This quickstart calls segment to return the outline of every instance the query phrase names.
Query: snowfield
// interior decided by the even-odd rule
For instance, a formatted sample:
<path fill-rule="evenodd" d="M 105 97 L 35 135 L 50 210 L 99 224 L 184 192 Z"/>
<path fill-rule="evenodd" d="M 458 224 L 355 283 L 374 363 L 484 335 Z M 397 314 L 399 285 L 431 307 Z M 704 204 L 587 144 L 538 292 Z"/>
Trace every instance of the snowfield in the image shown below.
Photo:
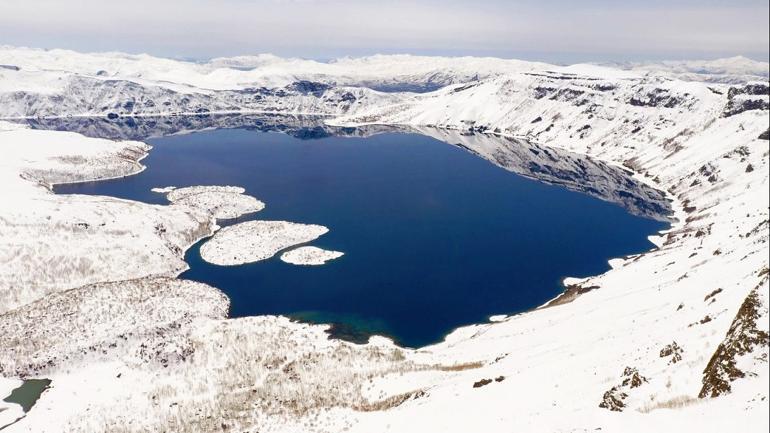
<path fill-rule="evenodd" d="M 51 378 L 51 386 L 26 415 L 14 404 L 0 403 L 0 426 L 11 423 L 3 432 L 210 432 L 433 432 L 518 431 L 527 432 L 770 431 L 769 308 L 769 136 L 767 63 L 730 59 L 707 65 L 681 62 L 614 67 L 590 65 L 559 66 L 492 59 L 386 56 L 321 63 L 264 56 L 217 59 L 201 64 L 114 53 L 93 54 L 0 47 L 0 92 L 0 117 L 71 116 L 145 116 L 171 113 L 228 111 L 324 114 L 335 129 L 361 125 L 373 131 L 398 126 L 427 133 L 460 146 L 511 171 L 615 201 L 638 214 L 660 216 L 671 198 L 673 226 L 655 238 L 657 249 L 613 260 L 611 270 L 599 276 L 565 279 L 566 292 L 540 309 L 456 330 L 441 343 L 418 349 L 401 348 L 378 336 L 363 346 L 327 338 L 326 325 L 309 325 L 274 316 L 227 319 L 228 300 L 216 288 L 175 278 L 185 267 L 182 254 L 193 242 L 217 232 L 207 243 L 217 261 L 241 263 L 314 239 L 326 231 L 279 222 L 287 242 L 267 242 L 252 221 L 217 231 L 216 218 L 256 210 L 262 204 L 237 188 L 163 189 L 172 204 L 159 206 L 106 197 L 52 194 L 52 184 L 119 177 L 139 172 L 150 147 L 137 141 L 96 139 L 70 132 L 42 131 L 1 121 L 0 205 L 0 393 L 7 394 L 25 378 Z M 637 186 L 622 185 L 611 169 L 632 170 Z M 194 128 L 175 119 L 160 127 L 175 131 Z M 87 130 L 117 130 L 104 118 Z M 592 156 L 587 166 L 574 153 Z M 642 190 L 630 199 L 625 189 Z"/>
<path fill-rule="evenodd" d="M 7 312 L 48 294 L 93 283 L 159 275 L 174 276 L 187 268 L 182 254 L 191 244 L 212 231 L 213 220 L 210 215 L 187 207 L 155 206 L 107 197 L 57 196 L 49 191 L 52 184 L 123 176 L 139 172 L 143 167 L 139 162 L 147 153 L 149 146 L 136 142 L 115 142 L 97 139 L 84 140 L 81 135 L 65 132 L 39 132 L 1 123 L 0 134 L 4 156 L 0 164 L 0 192 L 5 203 L 0 209 L 0 237 L 2 241 L 0 258 L 0 312 Z"/>

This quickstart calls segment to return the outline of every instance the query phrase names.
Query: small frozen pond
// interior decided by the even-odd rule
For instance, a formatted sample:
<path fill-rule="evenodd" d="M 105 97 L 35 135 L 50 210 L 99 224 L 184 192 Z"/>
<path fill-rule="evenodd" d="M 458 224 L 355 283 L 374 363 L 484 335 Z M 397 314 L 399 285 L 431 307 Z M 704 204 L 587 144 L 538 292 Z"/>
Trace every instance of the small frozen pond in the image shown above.
<path fill-rule="evenodd" d="M 30 379 L 23 381 L 21 386 L 12 390 L 11 394 L 4 398 L 3 401 L 20 405 L 24 413 L 29 412 L 45 390 L 50 386 L 52 380 L 44 379 Z"/>

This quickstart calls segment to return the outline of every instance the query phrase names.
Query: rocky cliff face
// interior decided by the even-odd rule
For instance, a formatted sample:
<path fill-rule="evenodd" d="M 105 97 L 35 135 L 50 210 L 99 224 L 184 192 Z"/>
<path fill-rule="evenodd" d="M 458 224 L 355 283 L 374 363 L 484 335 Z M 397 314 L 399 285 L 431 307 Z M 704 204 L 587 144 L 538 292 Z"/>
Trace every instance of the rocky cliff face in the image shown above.
<path fill-rule="evenodd" d="M 122 116 L 140 116 L 191 114 L 203 114 L 215 112 L 255 112 L 337 114 L 357 112 L 362 107 L 388 103 L 393 97 L 361 87 L 334 87 L 319 82 L 298 81 L 279 88 L 250 88 L 212 92 L 199 91 L 188 93 L 151 85 L 142 85 L 128 80 L 104 80 L 79 76 L 65 77 L 66 83 L 59 93 L 38 93 L 22 91 L 0 93 L 0 116 L 35 118 L 71 116 L 89 116 L 115 118 Z"/>

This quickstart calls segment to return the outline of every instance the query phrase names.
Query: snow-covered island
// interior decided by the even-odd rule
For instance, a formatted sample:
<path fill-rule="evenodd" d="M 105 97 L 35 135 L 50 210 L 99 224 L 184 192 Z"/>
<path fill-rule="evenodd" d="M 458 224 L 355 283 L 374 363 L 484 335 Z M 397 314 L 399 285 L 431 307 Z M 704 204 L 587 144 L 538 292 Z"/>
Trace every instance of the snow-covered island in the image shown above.
<path fill-rule="evenodd" d="M 260 211 L 266 207 L 264 203 L 251 196 L 245 194 L 244 188 L 231 186 L 193 186 L 191 187 L 177 188 L 171 187 L 155 188 L 153 192 L 166 193 L 167 199 L 173 204 L 199 208 L 208 212 L 216 219 L 232 219 L 243 215 Z"/>
<path fill-rule="evenodd" d="M 298 265 L 323 265 L 328 261 L 336 259 L 344 255 L 344 253 L 337 251 L 326 250 L 312 246 L 303 246 L 286 252 L 281 255 L 281 260 L 287 263 Z"/>
<path fill-rule="evenodd" d="M 120 177 L 139 173 L 150 147 L 138 141 L 115 141 L 0 122 L 0 336 L 0 396 L 6 396 L 26 378 L 47 378 L 53 382 L 27 414 L 9 402 L 0 404 L 0 427 L 9 432 L 173 431 L 178 432 L 327 432 L 610 431 L 768 431 L 769 233 L 768 64 L 745 59 L 611 66 L 583 65 L 561 66 L 501 59 L 380 56 L 323 63 L 269 56 L 241 57 L 196 63 L 124 54 L 89 54 L 2 47 L 0 53 L 0 118 L 30 118 L 49 116 L 139 116 L 226 111 L 324 114 L 333 126 L 398 125 L 435 132 L 504 167 L 521 171 L 505 158 L 517 150 L 502 150 L 463 135 L 471 132 L 530 139 L 539 149 L 567 149 L 634 172 L 637 180 L 671 197 L 676 220 L 651 252 L 615 259 L 610 272 L 568 281 L 565 294 L 540 309 L 458 329 L 441 343 L 416 350 L 399 347 L 379 336 L 362 345 L 327 339 L 326 325 L 308 325 L 278 315 L 227 319 L 228 300 L 216 288 L 175 278 L 186 268 L 183 251 L 207 235 L 216 260 L 239 264 L 320 237 L 322 229 L 291 231 L 280 245 L 250 237 L 236 225 L 217 231 L 216 219 L 259 209 L 259 203 L 236 189 L 175 194 L 164 207 L 108 197 L 52 194 L 53 184 Z M 217 244 L 240 237 L 257 251 L 219 252 Z M 383 92 L 408 84 L 427 92 Z M 614 194 L 611 187 L 595 193 Z"/>
<path fill-rule="evenodd" d="M 328 228 L 320 225 L 295 223 L 284 221 L 248 221 L 221 229 L 211 239 L 204 243 L 200 250 L 201 257 L 209 263 L 225 266 L 239 265 L 264 260 L 289 247 L 311 241 L 328 232 Z"/>

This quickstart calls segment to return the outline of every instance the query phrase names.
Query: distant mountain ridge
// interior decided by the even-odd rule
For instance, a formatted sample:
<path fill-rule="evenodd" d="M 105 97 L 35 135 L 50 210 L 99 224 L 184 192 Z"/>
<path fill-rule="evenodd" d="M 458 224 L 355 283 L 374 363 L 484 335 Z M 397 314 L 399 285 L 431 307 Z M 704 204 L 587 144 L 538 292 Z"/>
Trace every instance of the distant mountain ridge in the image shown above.
<path fill-rule="evenodd" d="M 428 94 L 442 95 L 449 86 L 467 85 L 480 89 L 514 86 L 518 89 L 534 89 L 533 98 L 540 99 L 539 93 L 580 82 L 602 83 L 604 89 L 627 89 L 629 103 L 637 91 L 656 91 L 650 83 L 661 83 L 659 91 L 666 92 L 669 104 L 680 101 L 709 98 L 709 92 L 728 94 L 728 85 L 739 86 L 756 80 L 767 82 L 768 64 L 740 57 L 706 62 L 667 62 L 651 64 L 624 64 L 619 67 L 584 64 L 563 67 L 543 63 L 476 57 L 429 57 L 405 55 L 378 55 L 361 58 L 343 58 L 326 63 L 266 55 L 219 58 L 203 63 L 197 63 L 159 58 L 143 54 L 102 53 L 85 54 L 64 50 L 41 50 L 0 46 L 0 118 L 196 114 L 216 112 L 270 112 L 290 114 L 353 115 L 413 104 Z M 580 89 L 562 89 L 560 94 L 548 98 L 562 98 L 582 94 Z M 580 100 L 603 106 L 610 102 L 585 94 Z M 457 93 L 472 88 L 460 86 L 450 92 Z M 676 96 L 672 94 L 684 88 L 693 89 Z M 710 87 L 687 83 L 708 82 Z M 672 85 L 670 80 L 681 81 L 682 85 Z"/>

